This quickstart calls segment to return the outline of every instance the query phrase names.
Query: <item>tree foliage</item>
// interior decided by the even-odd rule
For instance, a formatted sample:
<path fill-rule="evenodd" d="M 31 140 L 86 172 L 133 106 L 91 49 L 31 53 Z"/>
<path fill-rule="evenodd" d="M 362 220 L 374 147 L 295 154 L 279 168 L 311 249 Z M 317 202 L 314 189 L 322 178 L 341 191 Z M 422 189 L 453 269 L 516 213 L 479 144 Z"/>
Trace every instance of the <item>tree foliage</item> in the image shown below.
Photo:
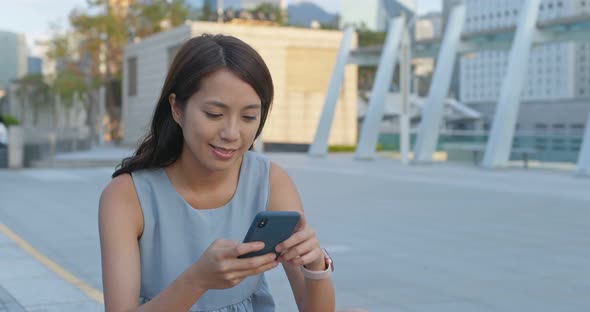
<path fill-rule="evenodd" d="M 262 3 L 249 12 L 255 17 L 260 16 L 265 16 L 269 17 L 269 20 L 273 21 L 280 25 L 284 24 L 285 19 L 283 15 L 283 12 L 279 6 L 269 3 Z"/>
<path fill-rule="evenodd" d="M 21 103 L 30 105 L 33 109 L 33 125 L 37 126 L 38 120 L 39 110 L 45 107 L 51 107 L 53 103 L 50 90 L 50 86 L 45 82 L 43 76 L 39 74 L 29 74 L 16 81 L 16 88 L 15 92 Z"/>
<path fill-rule="evenodd" d="M 58 72 L 51 87 L 54 93 L 60 97 L 65 107 L 69 109 L 74 105 L 74 99 L 76 94 L 83 97 L 89 89 L 83 74 L 74 66 L 66 66 L 64 70 Z"/>
<path fill-rule="evenodd" d="M 183 24 L 189 15 L 189 9 L 184 0 L 152 1 L 117 0 L 87 0 L 85 9 L 75 9 L 70 12 L 69 19 L 72 31 L 68 33 L 62 32 L 56 32 L 49 43 L 49 51 L 48 56 L 58 64 L 52 90 L 63 98 L 66 103 L 71 103 L 74 93 L 87 94 L 82 98 L 93 103 L 85 103 L 85 109 L 90 110 L 97 105 L 98 97 L 96 92 L 101 85 L 105 88 L 106 98 L 106 110 L 110 120 L 118 124 L 121 115 L 119 94 L 116 90 L 121 82 L 124 48 L 128 43 L 152 34 Z M 117 137 L 120 133 L 112 133 L 110 137 Z M 113 132 L 119 132 L 117 128 Z"/>

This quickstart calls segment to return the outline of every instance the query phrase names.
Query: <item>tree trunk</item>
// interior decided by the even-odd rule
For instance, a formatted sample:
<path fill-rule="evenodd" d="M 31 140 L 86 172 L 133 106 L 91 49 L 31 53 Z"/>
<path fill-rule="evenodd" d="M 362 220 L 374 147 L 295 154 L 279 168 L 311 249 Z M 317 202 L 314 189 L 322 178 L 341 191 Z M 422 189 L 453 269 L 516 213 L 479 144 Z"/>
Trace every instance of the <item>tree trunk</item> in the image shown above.
<path fill-rule="evenodd" d="M 109 128 L 110 132 L 111 140 L 118 143 L 120 141 L 119 134 L 119 120 L 120 118 L 116 108 L 116 101 L 113 90 L 112 86 L 112 82 L 111 61 L 112 57 L 111 54 L 113 50 L 110 45 L 109 34 L 107 30 L 106 35 L 106 45 L 107 47 L 105 57 L 106 69 L 105 78 L 105 82 L 106 102 L 107 112 L 109 116 L 109 120 L 111 124 Z M 107 14 L 110 14 L 109 0 L 105 2 L 106 6 Z"/>
<path fill-rule="evenodd" d="M 86 125 L 88 126 L 89 130 L 90 141 L 92 145 L 100 143 L 101 138 L 97 138 L 98 133 L 97 131 L 98 117 L 99 119 L 98 112 L 98 105 L 97 101 L 98 97 L 96 94 L 98 90 L 92 90 L 87 93 L 84 103 L 87 112 L 86 119 Z"/>

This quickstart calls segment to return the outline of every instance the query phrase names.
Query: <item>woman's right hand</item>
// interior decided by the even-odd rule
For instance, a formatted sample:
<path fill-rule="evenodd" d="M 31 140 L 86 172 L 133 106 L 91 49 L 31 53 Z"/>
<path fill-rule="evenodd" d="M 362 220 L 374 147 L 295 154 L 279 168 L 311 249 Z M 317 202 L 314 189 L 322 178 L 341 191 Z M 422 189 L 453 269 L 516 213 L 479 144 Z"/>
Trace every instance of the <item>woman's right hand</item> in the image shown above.
<path fill-rule="evenodd" d="M 197 287 L 204 290 L 213 289 L 224 289 L 233 287 L 237 285 L 247 277 L 267 271 L 274 268 L 278 265 L 275 254 L 271 253 L 259 256 L 249 258 L 239 259 L 238 256 L 263 249 L 265 244 L 261 242 L 241 243 L 229 240 L 219 239 L 213 242 L 197 261 L 189 269 L 190 280 L 194 282 Z"/>

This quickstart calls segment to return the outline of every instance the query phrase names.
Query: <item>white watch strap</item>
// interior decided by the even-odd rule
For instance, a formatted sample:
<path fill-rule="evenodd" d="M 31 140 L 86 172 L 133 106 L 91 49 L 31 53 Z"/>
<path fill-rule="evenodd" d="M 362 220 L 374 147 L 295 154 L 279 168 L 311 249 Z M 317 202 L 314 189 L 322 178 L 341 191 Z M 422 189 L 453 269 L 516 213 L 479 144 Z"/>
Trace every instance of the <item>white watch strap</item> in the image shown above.
<path fill-rule="evenodd" d="M 326 269 L 322 271 L 314 271 L 307 269 L 303 266 L 301 266 L 301 270 L 303 273 L 305 278 L 309 279 L 318 280 L 325 279 L 329 278 L 333 270 L 333 267 L 332 260 L 325 250 L 326 249 L 322 249 L 323 254 L 324 252 L 324 256 L 326 267 Z"/>

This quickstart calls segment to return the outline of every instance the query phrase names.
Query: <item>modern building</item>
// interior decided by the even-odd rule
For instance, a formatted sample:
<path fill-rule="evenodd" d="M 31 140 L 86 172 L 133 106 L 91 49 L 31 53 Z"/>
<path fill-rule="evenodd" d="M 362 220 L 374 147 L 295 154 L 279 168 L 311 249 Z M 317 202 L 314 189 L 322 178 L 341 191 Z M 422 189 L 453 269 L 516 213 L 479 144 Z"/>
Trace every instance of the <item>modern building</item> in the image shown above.
<path fill-rule="evenodd" d="M 454 74 L 453 74 L 449 88 L 449 95 L 454 98 L 458 98 L 460 93 L 460 59 L 456 59 L 453 69 Z M 445 29 L 448 22 L 451 9 L 457 5 L 464 3 L 464 0 L 442 0 L 442 20 L 443 18 L 441 32 L 442 36 L 444 36 Z"/>
<path fill-rule="evenodd" d="M 416 18 L 415 31 L 415 41 L 422 41 L 439 40 L 443 34 L 442 30 L 443 26 L 443 15 L 439 12 L 432 12 L 425 15 L 419 16 Z M 414 58 L 412 62 L 414 70 L 414 79 L 413 84 L 414 92 L 421 96 L 427 96 L 430 86 L 430 84 L 434 69 L 434 58 L 429 57 L 427 58 Z"/>
<path fill-rule="evenodd" d="M 443 22 L 443 15 L 438 12 L 432 12 L 425 15 L 419 16 L 416 19 L 415 36 L 416 40 L 421 40 L 438 38 L 442 38 Z"/>
<path fill-rule="evenodd" d="M 387 30 L 387 20 L 405 13 L 408 19 L 412 17 L 415 13 L 415 0 L 367 0 L 363 1 L 353 0 L 341 0 L 340 27 L 353 26 L 358 29 L 365 29 L 371 31 L 382 32 Z"/>
<path fill-rule="evenodd" d="M 125 48 L 123 74 L 123 102 L 124 144 L 136 144 L 147 129 L 170 63 L 183 42 L 192 37 L 205 33 L 220 33 L 235 36 L 245 41 L 259 52 L 269 67 L 275 85 L 275 97 L 272 110 L 262 135 L 264 143 L 287 144 L 292 147 L 303 148 L 312 142 L 323 106 L 327 89 L 343 32 L 333 30 L 316 30 L 303 28 L 230 24 L 207 22 L 191 22 L 174 29 L 147 37 L 136 43 L 130 44 Z M 356 144 L 357 128 L 357 66 L 347 64 L 328 144 L 337 145 L 352 145 Z M 351 44 L 354 49 L 357 41 L 356 36 Z"/>
<path fill-rule="evenodd" d="M 23 34 L 19 34 L 7 31 L 0 31 L 0 56 L 0 89 L 7 91 L 10 82 L 23 76 L 27 73 L 27 55 L 28 55 L 25 37 Z"/>
<path fill-rule="evenodd" d="M 27 73 L 30 74 L 42 74 L 43 72 L 43 62 L 41 58 L 39 57 L 29 56 L 27 59 Z"/>
<path fill-rule="evenodd" d="M 590 109 L 590 43 L 565 42 L 540 45 L 532 48 L 529 59 L 527 79 L 521 93 L 521 102 L 517 128 L 517 132 L 530 132 L 539 134 L 556 135 L 566 134 L 581 135 Z M 509 52 L 505 50 L 485 51 L 462 56 L 460 63 L 460 100 L 485 115 L 485 127 L 489 129 L 492 121 L 497 101 L 507 69 Z M 497 29 L 507 29 L 516 25 L 519 12 L 524 0 L 497 1 L 479 0 L 466 0 L 467 12 L 464 33 L 479 33 Z M 558 19 L 568 19 L 581 14 L 590 14 L 590 2 L 583 0 L 542 0 L 537 23 L 545 23 Z M 559 149 L 569 149 L 576 153 L 579 145 L 556 144 Z M 544 148 L 545 144 L 538 144 L 538 148 Z"/>

